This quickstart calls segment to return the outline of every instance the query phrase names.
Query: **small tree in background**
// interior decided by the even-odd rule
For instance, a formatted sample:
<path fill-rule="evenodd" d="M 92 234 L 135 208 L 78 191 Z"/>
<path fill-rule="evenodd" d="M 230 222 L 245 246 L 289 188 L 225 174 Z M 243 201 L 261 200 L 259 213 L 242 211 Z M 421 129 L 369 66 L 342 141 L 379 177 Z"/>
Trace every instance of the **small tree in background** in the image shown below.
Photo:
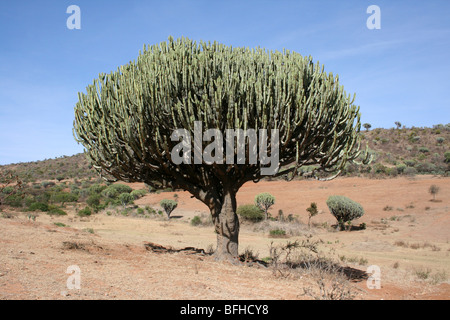
<path fill-rule="evenodd" d="M 305 209 L 307 210 L 309 215 L 308 220 L 308 226 L 310 229 L 310 222 L 311 218 L 315 216 L 319 213 L 317 208 L 317 204 L 314 202 L 312 202 L 309 208 Z"/>
<path fill-rule="evenodd" d="M 439 192 L 440 188 L 436 185 L 431 185 L 429 189 L 429 193 L 432 195 L 433 195 L 433 201 L 436 201 L 436 194 Z"/>
<path fill-rule="evenodd" d="M 23 188 L 23 184 L 19 177 L 11 171 L 7 170 L 8 171 L 0 171 L 0 210 L 5 201 L 9 198 L 19 193 Z"/>
<path fill-rule="evenodd" d="M 176 208 L 178 204 L 175 200 L 168 199 L 164 199 L 160 201 L 160 204 L 162 208 L 163 208 L 167 215 L 168 219 L 170 219 L 170 215 L 172 211 Z"/>
<path fill-rule="evenodd" d="M 371 128 L 371 124 L 367 123 L 364 123 L 363 126 L 366 130 L 366 132 Z"/>
<path fill-rule="evenodd" d="M 364 210 L 362 206 L 358 203 L 346 197 L 342 196 L 330 196 L 326 202 L 331 212 L 338 222 L 338 226 L 340 230 L 345 230 L 345 224 L 364 215 Z"/>
<path fill-rule="evenodd" d="M 265 212 L 265 218 L 267 221 L 268 215 L 268 210 L 275 202 L 275 197 L 268 193 L 262 193 L 255 196 L 255 205 Z"/>
<path fill-rule="evenodd" d="M 401 122 L 397 121 L 396 120 L 395 124 L 398 130 L 399 128 L 400 130 L 401 124 L 402 126 Z"/>

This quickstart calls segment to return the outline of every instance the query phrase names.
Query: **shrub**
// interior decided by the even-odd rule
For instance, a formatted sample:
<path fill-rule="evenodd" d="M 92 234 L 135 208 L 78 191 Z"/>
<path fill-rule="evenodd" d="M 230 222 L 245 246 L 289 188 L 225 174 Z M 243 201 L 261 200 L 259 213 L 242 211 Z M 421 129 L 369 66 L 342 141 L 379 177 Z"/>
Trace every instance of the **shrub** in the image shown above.
<path fill-rule="evenodd" d="M 433 185 L 430 186 L 429 190 L 428 190 L 431 195 L 433 195 L 433 200 L 437 199 L 436 198 L 436 195 L 439 191 L 440 190 L 439 186 L 433 184 Z"/>
<path fill-rule="evenodd" d="M 421 163 L 417 165 L 416 164 L 416 168 L 419 173 L 431 173 L 436 171 L 437 169 L 436 165 L 435 165 L 431 163 L 425 162 L 426 163 Z"/>
<path fill-rule="evenodd" d="M 79 210 L 78 215 L 82 217 L 86 216 L 90 216 L 92 213 L 91 209 L 89 207 L 85 207 L 84 209 Z"/>
<path fill-rule="evenodd" d="M 450 163 L 450 151 L 448 151 L 444 153 L 444 162 L 446 163 Z"/>
<path fill-rule="evenodd" d="M 131 193 L 133 191 L 132 188 L 126 185 L 122 184 L 114 184 L 110 186 L 107 188 L 111 188 L 115 190 L 120 194 L 125 193 Z"/>
<path fill-rule="evenodd" d="M 99 194 L 108 187 L 104 186 L 106 185 L 96 184 L 94 184 L 89 187 L 89 192 L 92 196 L 94 194 Z"/>
<path fill-rule="evenodd" d="M 162 208 L 163 208 L 167 215 L 168 219 L 170 219 L 170 215 L 172 211 L 176 208 L 178 204 L 176 201 L 169 199 L 164 199 L 160 201 L 160 204 Z"/>
<path fill-rule="evenodd" d="M 364 210 L 362 206 L 358 203 L 346 197 L 342 196 L 331 196 L 327 199 L 326 203 L 334 217 L 337 219 L 339 228 L 343 231 L 345 227 L 345 224 L 364 215 Z"/>
<path fill-rule="evenodd" d="M 202 222 L 200 217 L 198 216 L 194 216 L 191 221 L 190 224 L 193 226 L 197 226 L 201 224 Z"/>
<path fill-rule="evenodd" d="M 237 214 L 242 218 L 245 220 L 253 222 L 258 222 L 263 220 L 264 218 L 264 211 L 252 204 L 248 204 L 246 205 L 242 205 L 237 208 Z"/>
<path fill-rule="evenodd" d="M 271 231 L 270 229 L 269 235 L 272 237 L 285 237 L 286 235 L 286 231 L 281 229 L 272 229 Z"/>
<path fill-rule="evenodd" d="M 48 204 L 40 202 L 34 202 L 33 204 L 32 202 L 28 208 L 28 211 L 41 211 L 45 212 L 49 211 L 49 209 Z"/>
<path fill-rule="evenodd" d="M 437 136 L 436 141 L 438 144 L 442 144 L 445 140 L 446 139 L 442 137 L 438 137 Z"/>
<path fill-rule="evenodd" d="M 311 218 L 317 215 L 318 213 L 317 204 L 314 202 L 313 201 L 310 205 L 310 207 L 305 210 L 307 210 L 309 215 L 308 220 L 308 225 L 310 228 L 310 222 Z"/>
<path fill-rule="evenodd" d="M 101 193 L 105 198 L 114 199 L 118 197 L 119 193 L 116 189 L 111 186 L 110 186 L 106 188 L 101 192 Z"/>
<path fill-rule="evenodd" d="M 418 173 L 417 169 L 413 167 L 408 167 L 404 169 L 403 174 L 410 176 L 413 176 Z"/>
<path fill-rule="evenodd" d="M 124 192 L 119 195 L 119 200 L 121 204 L 125 207 L 127 204 L 132 203 L 134 199 L 130 193 Z"/>
<path fill-rule="evenodd" d="M 51 208 L 48 212 L 49 215 L 59 215 L 57 216 L 63 215 L 67 215 L 67 213 L 63 210 L 61 208 L 53 207 L 55 208 Z"/>
<path fill-rule="evenodd" d="M 78 199 L 78 195 L 72 193 L 62 192 L 56 192 L 51 195 L 50 198 L 51 201 L 56 203 L 60 203 L 63 205 L 67 202 L 76 202 Z"/>
<path fill-rule="evenodd" d="M 145 190 L 134 190 L 130 193 L 134 200 L 138 199 L 142 197 L 147 194 L 147 191 Z"/>
<path fill-rule="evenodd" d="M 275 202 L 275 197 L 272 195 L 268 193 L 261 193 L 255 196 L 255 205 L 265 212 L 265 219 L 269 218 L 268 217 L 268 210 Z"/>
<path fill-rule="evenodd" d="M 400 174 L 404 173 L 404 171 L 407 167 L 407 165 L 403 163 L 401 163 L 397 165 L 396 168 L 398 173 Z"/>
<path fill-rule="evenodd" d="M 428 148 L 426 147 L 422 147 L 424 146 L 418 148 L 419 152 L 425 153 L 429 153 L 430 152 Z"/>
<path fill-rule="evenodd" d="M 93 208 L 97 208 L 100 204 L 100 198 L 101 198 L 99 194 L 93 193 L 95 194 L 91 194 L 87 199 L 86 202 L 89 206 Z"/>
<path fill-rule="evenodd" d="M 55 186 L 55 182 L 49 181 L 45 181 L 41 182 L 41 185 L 45 188 L 52 186 Z"/>

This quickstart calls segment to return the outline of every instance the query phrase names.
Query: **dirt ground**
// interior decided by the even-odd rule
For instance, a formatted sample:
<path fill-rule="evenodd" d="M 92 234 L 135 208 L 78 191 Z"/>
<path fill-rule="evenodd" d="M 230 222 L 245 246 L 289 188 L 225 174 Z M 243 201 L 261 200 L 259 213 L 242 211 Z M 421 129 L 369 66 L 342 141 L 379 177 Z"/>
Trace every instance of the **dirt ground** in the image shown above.
<path fill-rule="evenodd" d="M 134 202 L 141 207 L 149 206 L 159 209 L 159 200 L 177 195 L 179 204 L 168 222 L 163 217 L 147 218 L 115 214 L 113 209 L 83 218 L 77 216 L 74 208 L 67 206 L 68 216 L 51 217 L 41 212 L 35 221 L 29 220 L 26 213 L 15 212 L 15 218 L 0 218 L 0 299 L 12 300 L 23 299 L 169 299 L 279 300 L 310 299 L 319 297 L 317 277 L 299 270 L 284 276 L 260 265 L 236 265 L 214 261 L 211 256 L 186 252 L 172 253 L 157 253 L 146 250 L 145 243 L 150 242 L 175 248 L 193 247 L 205 249 L 215 246 L 215 236 L 212 226 L 192 226 L 189 222 L 195 215 L 208 217 L 206 206 L 185 192 L 164 192 L 159 194 L 149 194 Z M 291 213 L 304 224 L 295 224 L 292 234 L 285 238 L 270 238 L 268 229 L 242 222 L 240 237 L 240 252 L 250 250 L 261 259 L 269 256 L 270 245 L 284 245 L 287 241 L 304 240 L 309 235 L 311 241 L 318 241 L 321 254 L 334 259 L 344 266 L 365 273 L 373 264 L 379 268 L 381 289 L 369 289 L 367 279 L 354 279 L 349 283 L 355 299 L 369 300 L 380 299 L 450 299 L 450 214 L 450 178 L 418 176 L 410 179 L 406 178 L 375 180 L 360 178 L 339 178 L 328 182 L 312 181 L 263 181 L 244 185 L 238 193 L 238 205 L 252 203 L 256 194 L 267 191 L 275 196 L 276 202 L 269 212 L 275 217 L 281 209 L 285 217 Z M 365 208 L 365 215 L 353 224 L 358 225 L 365 222 L 367 229 L 336 232 L 331 226 L 336 223 L 325 202 L 330 195 L 344 195 L 360 203 Z M 322 213 L 312 219 L 313 227 L 308 230 L 306 208 L 315 201 Z M 66 273 L 71 266 L 78 266 L 80 286 L 73 289 L 72 273 Z M 440 189 L 434 202 L 427 190 L 432 184 L 439 185 Z M 305 287 L 317 295 L 303 295 Z M 144 188 L 144 184 L 131 184 L 136 189 Z"/>

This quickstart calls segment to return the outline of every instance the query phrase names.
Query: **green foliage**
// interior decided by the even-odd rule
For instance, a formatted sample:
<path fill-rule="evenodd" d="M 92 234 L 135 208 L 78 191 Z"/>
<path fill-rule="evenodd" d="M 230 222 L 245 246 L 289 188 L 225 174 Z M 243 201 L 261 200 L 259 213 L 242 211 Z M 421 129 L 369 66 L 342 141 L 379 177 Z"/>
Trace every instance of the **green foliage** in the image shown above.
<path fill-rule="evenodd" d="M 92 196 L 94 194 L 99 194 L 108 187 L 105 185 L 98 184 L 94 184 L 89 187 L 89 192 Z"/>
<path fill-rule="evenodd" d="M 84 217 L 86 216 L 90 216 L 92 213 L 91 209 L 89 207 L 85 207 L 85 208 L 78 211 L 78 216 Z"/>
<path fill-rule="evenodd" d="M 436 141 L 438 144 L 442 144 L 445 140 L 445 138 L 441 137 L 436 137 Z"/>
<path fill-rule="evenodd" d="M 96 207 L 97 209 L 100 204 L 101 196 L 99 194 L 95 193 L 93 194 L 92 194 L 86 199 L 86 203 L 91 207 L 95 209 Z"/>
<path fill-rule="evenodd" d="M 133 190 L 130 186 L 122 184 L 113 184 L 108 187 L 109 188 L 111 188 L 115 190 L 120 194 L 125 193 L 131 193 Z"/>
<path fill-rule="evenodd" d="M 50 201 L 54 203 L 60 203 L 63 205 L 68 202 L 74 202 L 78 201 L 78 195 L 72 193 L 62 192 L 54 192 L 56 193 L 52 193 L 50 197 Z"/>
<path fill-rule="evenodd" d="M 275 197 L 272 195 L 268 193 L 261 193 L 255 196 L 255 205 L 265 212 L 265 217 L 267 220 L 268 216 L 268 210 L 275 202 Z"/>
<path fill-rule="evenodd" d="M 362 206 L 358 203 L 346 197 L 337 195 L 335 196 L 331 196 L 327 199 L 326 203 L 329 208 L 331 213 L 337 220 L 340 228 L 343 230 L 345 226 L 345 223 L 351 222 L 352 220 L 360 218 L 364 215 L 364 210 Z"/>
<path fill-rule="evenodd" d="M 67 213 L 65 211 L 60 208 L 54 207 L 52 207 L 48 212 L 49 215 L 56 215 L 60 216 L 63 215 L 67 215 Z"/>
<path fill-rule="evenodd" d="M 446 163 L 450 163 L 450 151 L 448 151 L 444 153 L 444 162 Z"/>
<path fill-rule="evenodd" d="M 237 208 L 237 214 L 242 218 L 245 220 L 253 222 L 258 222 L 263 220 L 265 216 L 264 211 L 252 204 L 245 204 L 247 205 L 242 205 Z"/>
<path fill-rule="evenodd" d="M 170 37 L 168 42 L 144 47 L 137 59 L 111 73 L 102 73 L 79 97 L 75 110 L 74 133 L 76 140 L 83 144 L 92 163 L 99 172 L 123 181 L 141 181 L 155 188 L 168 188 L 188 190 L 206 203 L 210 194 L 207 189 L 216 189 L 215 195 L 225 194 L 222 189 L 226 186 L 231 189 L 262 177 L 260 167 L 250 163 L 213 166 L 198 164 L 202 169 L 194 170 L 190 165 L 182 166 L 173 163 L 170 152 L 179 142 L 168 139 L 176 128 L 183 128 L 193 135 L 195 121 L 201 121 L 204 128 L 216 128 L 224 132 L 226 128 L 243 129 L 278 129 L 281 137 L 292 137 L 281 141 L 279 162 L 317 165 L 314 175 L 322 170 L 322 178 L 329 174 L 331 178 L 340 173 L 346 162 L 359 158 L 360 122 L 359 107 L 353 104 L 354 99 L 344 91 L 336 75 L 324 72 L 323 66 L 295 52 L 270 52 L 264 49 L 237 48 L 214 42 L 195 42 L 187 38 L 175 39 Z M 211 179 L 219 176 L 228 181 L 210 184 Z M 225 168 L 227 172 L 237 172 L 232 177 L 221 174 Z M 285 173 L 294 173 L 299 167 L 294 166 Z"/>
<path fill-rule="evenodd" d="M 281 229 L 272 229 L 271 231 L 270 229 L 269 235 L 272 237 L 282 237 L 286 236 L 286 231 Z"/>
<path fill-rule="evenodd" d="M 130 193 L 125 192 L 120 194 L 118 200 L 119 198 L 120 203 L 124 206 L 133 202 L 134 198 L 133 197 Z"/>
<path fill-rule="evenodd" d="M 310 226 L 310 221 L 312 217 L 316 216 L 319 212 L 317 207 L 317 203 L 313 202 L 312 202 L 308 208 L 306 209 L 309 215 L 308 224 L 309 228 Z"/>
<path fill-rule="evenodd" d="M 45 212 L 49 211 L 49 207 L 47 203 L 37 202 L 33 202 L 35 203 L 31 203 L 28 208 L 27 211 L 41 211 Z"/>
<path fill-rule="evenodd" d="M 195 216 L 191 219 L 190 224 L 193 226 L 197 226 L 201 224 L 202 222 L 201 218 L 199 217 L 201 216 L 197 216 L 197 215 Z"/>
<path fill-rule="evenodd" d="M 50 186 L 55 186 L 55 182 L 51 181 L 44 181 L 40 183 L 42 184 L 41 185 L 45 188 L 52 187 Z"/>
<path fill-rule="evenodd" d="M 134 200 L 138 199 L 146 195 L 147 193 L 147 191 L 145 190 L 134 190 L 130 193 Z"/>
<path fill-rule="evenodd" d="M 162 207 L 166 213 L 167 216 L 170 220 L 170 215 L 172 211 L 176 208 L 178 204 L 176 201 L 169 199 L 164 199 L 160 201 L 161 208 Z"/>

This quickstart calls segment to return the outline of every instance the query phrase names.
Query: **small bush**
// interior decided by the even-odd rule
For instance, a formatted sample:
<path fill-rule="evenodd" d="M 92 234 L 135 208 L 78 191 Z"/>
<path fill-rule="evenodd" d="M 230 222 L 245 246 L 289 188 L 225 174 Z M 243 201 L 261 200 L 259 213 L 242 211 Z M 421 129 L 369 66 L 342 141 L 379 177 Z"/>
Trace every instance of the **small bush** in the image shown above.
<path fill-rule="evenodd" d="M 446 163 L 450 163 L 450 151 L 448 151 L 444 153 L 444 162 Z"/>
<path fill-rule="evenodd" d="M 116 189 L 111 186 L 105 188 L 101 193 L 103 197 L 111 199 L 116 199 L 118 197 L 119 193 Z"/>
<path fill-rule="evenodd" d="M 264 211 L 257 207 L 257 206 L 250 204 L 246 204 L 248 205 L 242 205 L 237 208 L 237 214 L 242 218 L 245 220 L 253 222 L 258 222 L 263 220 L 264 218 Z"/>
<path fill-rule="evenodd" d="M 133 190 L 130 194 L 133 198 L 135 200 L 140 198 L 147 194 L 147 191 L 145 190 Z"/>
<path fill-rule="evenodd" d="M 418 172 L 416 168 L 410 167 L 408 167 L 404 169 L 403 174 L 410 176 L 413 176 L 417 174 Z"/>
<path fill-rule="evenodd" d="M 90 216 L 92 213 L 91 209 L 88 207 L 87 207 L 83 209 L 78 212 L 78 215 L 82 217 L 86 216 Z"/>
<path fill-rule="evenodd" d="M 270 230 L 269 235 L 272 237 L 285 237 L 286 235 L 286 231 L 281 229 L 272 229 L 274 230 Z"/>
<path fill-rule="evenodd" d="M 34 202 L 33 204 L 32 202 L 28 208 L 28 211 L 41 211 L 45 212 L 49 211 L 49 209 L 48 204 L 40 202 Z"/>
<path fill-rule="evenodd" d="M 436 141 L 438 144 L 442 144 L 445 140 L 446 139 L 442 137 L 438 137 L 437 136 Z"/>
<path fill-rule="evenodd" d="M 133 196 L 129 193 L 124 192 L 119 195 L 119 200 L 122 205 L 125 206 L 130 203 L 132 203 L 134 199 Z"/>
<path fill-rule="evenodd" d="M 167 215 L 168 219 L 170 219 L 170 215 L 172 211 L 176 208 L 178 204 L 176 201 L 169 199 L 164 199 L 160 201 L 160 204 L 162 208 L 163 208 Z"/>
<path fill-rule="evenodd" d="M 60 216 L 63 215 L 67 215 L 67 213 L 63 210 L 60 208 L 58 208 L 54 207 L 56 208 L 51 208 L 48 212 L 49 215 L 56 215 Z"/>
<path fill-rule="evenodd" d="M 362 217 L 364 214 L 364 210 L 362 206 L 358 203 L 346 197 L 342 196 L 330 196 L 326 202 L 331 212 L 338 222 L 340 229 L 343 230 L 345 229 L 345 224 L 355 219 Z"/>
<path fill-rule="evenodd" d="M 95 193 L 93 194 L 92 194 L 87 198 L 86 202 L 89 206 L 93 208 L 97 208 L 100 204 L 100 198 L 101 198 L 99 194 Z"/>
<path fill-rule="evenodd" d="M 418 148 L 419 152 L 424 153 L 429 153 L 430 152 L 428 148 L 426 147 L 422 147 L 424 146 L 420 147 L 419 150 Z"/>
<path fill-rule="evenodd" d="M 198 216 L 194 216 L 191 221 L 190 224 L 193 226 L 197 226 L 201 224 L 202 222 L 201 218 Z"/>
<path fill-rule="evenodd" d="M 120 194 L 125 193 L 130 193 L 134 190 L 132 188 L 126 185 L 122 184 L 114 184 L 110 186 L 107 188 L 111 188 L 115 190 Z"/>
<path fill-rule="evenodd" d="M 99 194 L 108 187 L 104 186 L 106 185 L 96 184 L 94 184 L 89 187 L 89 192 L 92 196 L 94 194 Z"/>

